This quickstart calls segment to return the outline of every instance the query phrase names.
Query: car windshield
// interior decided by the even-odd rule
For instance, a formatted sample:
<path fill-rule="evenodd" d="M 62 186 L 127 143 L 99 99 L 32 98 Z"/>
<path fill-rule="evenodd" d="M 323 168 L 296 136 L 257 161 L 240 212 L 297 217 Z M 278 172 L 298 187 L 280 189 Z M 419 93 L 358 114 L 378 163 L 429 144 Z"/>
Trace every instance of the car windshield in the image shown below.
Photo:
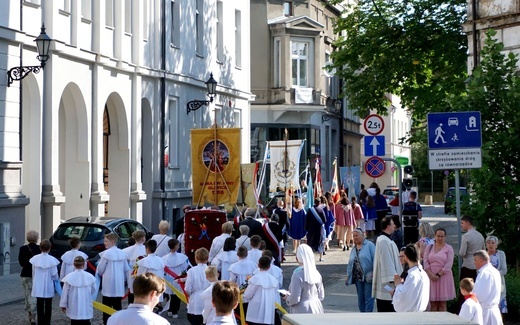
<path fill-rule="evenodd" d="M 105 232 L 105 228 L 96 225 L 74 224 L 68 225 L 61 225 L 56 232 L 54 237 L 59 240 L 67 240 L 73 237 L 78 237 L 82 241 L 98 241 L 102 239 Z"/>
<path fill-rule="evenodd" d="M 455 196 L 455 190 L 454 188 L 450 188 L 447 195 L 450 196 Z M 467 190 L 464 188 L 459 188 L 460 194 L 461 195 L 467 194 Z"/>
<path fill-rule="evenodd" d="M 383 191 L 383 195 L 397 195 L 398 191 L 399 190 L 388 189 L 386 189 Z"/>

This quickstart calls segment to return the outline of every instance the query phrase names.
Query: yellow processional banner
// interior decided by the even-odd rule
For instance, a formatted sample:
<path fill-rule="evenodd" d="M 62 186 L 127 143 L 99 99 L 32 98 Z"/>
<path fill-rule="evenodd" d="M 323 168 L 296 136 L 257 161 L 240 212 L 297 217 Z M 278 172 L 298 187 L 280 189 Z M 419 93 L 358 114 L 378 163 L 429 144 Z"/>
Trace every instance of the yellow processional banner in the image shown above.
<path fill-rule="evenodd" d="M 255 207 L 257 204 L 257 199 L 255 196 L 255 190 L 257 185 L 255 181 L 256 179 L 256 173 L 257 163 L 249 163 L 247 164 L 241 164 L 241 175 L 242 197 L 243 201 L 247 206 L 251 207 Z"/>
<path fill-rule="evenodd" d="M 193 205 L 208 203 L 218 205 L 226 203 L 231 204 L 236 204 L 240 183 L 240 161 L 241 157 L 240 146 L 240 128 L 212 128 L 210 129 L 191 129 L 192 166 L 193 194 Z"/>

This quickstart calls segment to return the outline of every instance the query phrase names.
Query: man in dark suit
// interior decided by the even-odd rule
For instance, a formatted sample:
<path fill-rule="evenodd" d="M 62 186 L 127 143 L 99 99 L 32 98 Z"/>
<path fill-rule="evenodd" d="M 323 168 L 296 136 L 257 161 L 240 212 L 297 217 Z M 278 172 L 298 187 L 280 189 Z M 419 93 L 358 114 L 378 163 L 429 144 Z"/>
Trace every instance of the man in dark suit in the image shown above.
<path fill-rule="evenodd" d="M 256 220 L 255 217 L 256 213 L 255 209 L 251 208 L 247 208 L 245 212 L 245 219 L 239 222 L 238 228 L 242 225 L 246 225 L 248 226 L 250 230 L 248 235 L 250 239 L 252 235 L 257 235 L 261 237 L 263 236 L 263 234 L 262 226 L 261 222 Z"/>

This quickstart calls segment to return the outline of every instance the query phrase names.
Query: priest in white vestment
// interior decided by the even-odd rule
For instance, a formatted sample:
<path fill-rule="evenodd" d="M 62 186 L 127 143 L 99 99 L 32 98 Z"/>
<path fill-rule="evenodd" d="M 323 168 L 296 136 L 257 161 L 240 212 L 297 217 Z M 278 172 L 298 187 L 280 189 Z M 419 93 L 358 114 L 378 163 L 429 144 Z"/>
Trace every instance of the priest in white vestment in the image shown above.
<path fill-rule="evenodd" d="M 474 255 L 474 261 L 477 268 L 477 277 L 475 283 L 474 289 L 473 291 L 481 305 L 483 313 L 483 323 L 487 325 L 502 325 L 503 323 L 499 307 L 501 292 L 501 276 L 498 270 L 491 265 L 488 253 L 484 250 L 479 250 Z"/>

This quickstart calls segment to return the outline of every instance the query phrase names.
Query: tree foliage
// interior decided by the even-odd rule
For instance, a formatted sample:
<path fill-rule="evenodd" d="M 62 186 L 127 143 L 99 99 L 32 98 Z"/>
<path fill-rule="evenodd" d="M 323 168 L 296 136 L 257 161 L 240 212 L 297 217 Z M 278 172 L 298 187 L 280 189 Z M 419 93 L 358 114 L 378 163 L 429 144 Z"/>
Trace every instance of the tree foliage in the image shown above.
<path fill-rule="evenodd" d="M 386 115 L 389 102 L 384 95 L 388 93 L 398 95 L 404 107 L 412 111 L 414 119 L 423 120 L 429 111 L 447 111 L 446 99 L 448 94 L 456 94 L 464 91 L 467 53 L 466 37 L 462 31 L 461 26 L 465 19 L 466 0 L 359 0 L 356 5 L 349 7 L 344 15 L 336 21 L 335 28 L 336 32 L 341 35 L 335 43 L 337 50 L 331 56 L 339 75 L 345 82 L 343 94 L 348 100 L 351 108 L 360 116 L 364 116 L 370 109 Z M 342 0 L 332 0 L 334 4 Z"/>
<path fill-rule="evenodd" d="M 480 111 L 482 123 L 482 168 L 470 170 L 470 178 L 472 194 L 472 204 L 467 207 L 467 212 L 475 218 L 480 231 L 487 234 L 493 233 L 503 241 L 502 249 L 514 254 L 508 256 L 517 256 L 516 263 L 520 267 L 520 243 L 517 238 L 520 233 L 520 164 L 520 142 L 517 137 L 520 132 L 520 78 L 517 72 L 518 66 L 518 59 L 512 52 L 507 55 L 502 53 L 504 45 L 493 38 L 497 32 L 488 31 L 485 46 L 481 53 L 481 64 L 475 68 L 469 80 L 466 94 L 462 96 L 455 96 L 450 99 L 453 110 L 460 111 Z"/>

